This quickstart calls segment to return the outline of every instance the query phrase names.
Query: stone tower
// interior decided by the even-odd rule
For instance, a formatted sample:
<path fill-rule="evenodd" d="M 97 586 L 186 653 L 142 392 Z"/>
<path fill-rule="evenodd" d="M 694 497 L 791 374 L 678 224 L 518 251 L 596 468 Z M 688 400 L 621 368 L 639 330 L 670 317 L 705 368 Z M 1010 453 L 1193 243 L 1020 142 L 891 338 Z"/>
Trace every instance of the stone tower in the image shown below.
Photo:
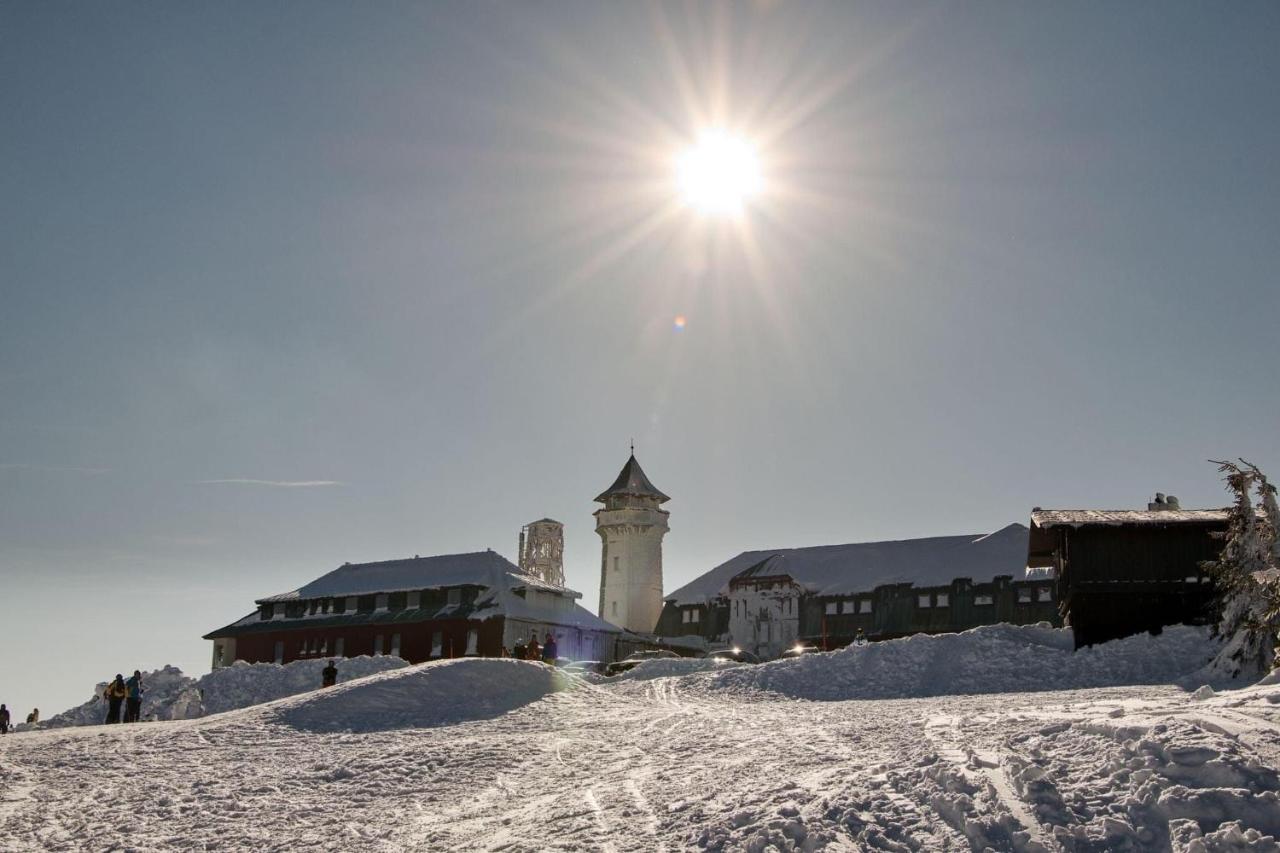
<path fill-rule="evenodd" d="M 563 560 L 563 524 L 549 518 L 544 518 L 526 525 L 521 530 L 519 540 L 518 564 L 522 574 L 540 579 L 546 583 L 556 586 L 564 587 Z"/>
<path fill-rule="evenodd" d="M 653 633 L 662 608 L 662 540 L 668 529 L 668 512 L 660 506 L 670 499 L 649 482 L 633 453 L 613 484 L 594 500 L 605 505 L 594 513 L 597 523 L 596 529 L 602 540 L 602 558 L 599 617 L 633 632 Z"/>

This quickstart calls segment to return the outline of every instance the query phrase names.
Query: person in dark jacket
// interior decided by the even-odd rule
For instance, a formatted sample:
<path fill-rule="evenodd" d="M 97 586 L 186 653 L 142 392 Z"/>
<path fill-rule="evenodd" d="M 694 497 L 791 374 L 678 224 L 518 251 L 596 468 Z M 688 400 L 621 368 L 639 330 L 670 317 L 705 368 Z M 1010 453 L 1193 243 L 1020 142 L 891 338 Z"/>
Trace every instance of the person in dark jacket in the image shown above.
<path fill-rule="evenodd" d="M 10 713 L 4 704 L 0 704 L 0 735 L 7 734 L 10 723 Z"/>
<path fill-rule="evenodd" d="M 142 677 L 139 670 L 135 670 L 132 676 L 125 681 L 127 693 L 125 709 L 124 722 L 129 723 L 138 722 L 140 718 L 141 697 L 144 691 L 142 683 Z"/>
<path fill-rule="evenodd" d="M 39 711 L 36 707 L 28 716 L 26 722 L 29 724 L 37 724 L 39 721 Z"/>
<path fill-rule="evenodd" d="M 555 638 L 550 631 L 546 635 L 542 653 L 542 660 L 547 664 L 555 665 L 558 650 Z"/>
<path fill-rule="evenodd" d="M 517 642 L 513 650 L 513 657 L 522 660 L 526 658 L 527 654 L 527 647 L 525 642 L 522 637 Z"/>
<path fill-rule="evenodd" d="M 117 674 L 113 681 L 109 683 L 104 693 L 104 700 L 108 705 L 108 711 L 105 723 L 110 724 L 119 723 L 121 718 L 121 706 L 128 693 L 122 674 Z"/>
<path fill-rule="evenodd" d="M 541 659 L 541 650 L 535 634 L 529 641 L 526 652 L 526 660 L 537 661 Z"/>
<path fill-rule="evenodd" d="M 337 670 L 334 660 L 329 660 L 328 664 L 322 671 L 322 687 L 331 687 L 336 684 Z"/>

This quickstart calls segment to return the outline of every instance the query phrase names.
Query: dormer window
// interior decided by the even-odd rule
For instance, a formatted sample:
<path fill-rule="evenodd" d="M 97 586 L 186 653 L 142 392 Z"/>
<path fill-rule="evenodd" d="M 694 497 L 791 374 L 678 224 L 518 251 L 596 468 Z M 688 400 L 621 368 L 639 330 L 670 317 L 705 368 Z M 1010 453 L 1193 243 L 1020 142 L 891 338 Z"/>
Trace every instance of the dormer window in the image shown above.
<path fill-rule="evenodd" d="M 457 587 L 451 588 L 447 591 L 447 602 L 448 606 L 459 606 L 462 602 L 462 589 Z"/>

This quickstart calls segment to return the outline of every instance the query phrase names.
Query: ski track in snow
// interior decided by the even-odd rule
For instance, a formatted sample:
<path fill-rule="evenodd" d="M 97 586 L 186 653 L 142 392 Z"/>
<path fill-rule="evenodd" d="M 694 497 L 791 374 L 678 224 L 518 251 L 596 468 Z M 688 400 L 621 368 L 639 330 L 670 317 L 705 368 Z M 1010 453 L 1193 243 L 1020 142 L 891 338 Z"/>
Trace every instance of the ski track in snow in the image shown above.
<path fill-rule="evenodd" d="M 690 849 L 775 850 L 1177 850 L 1189 825 L 1172 823 L 1167 815 L 1244 817 L 1263 829 L 1280 820 L 1275 768 L 1280 757 L 1280 686 L 1236 691 L 1201 700 L 1173 687 L 1122 687 L 1060 692 L 825 702 L 704 691 L 685 678 L 583 683 L 496 716 L 447 725 L 366 732 L 299 730 L 262 706 L 194 720 L 25 732 L 0 739 L 0 849 L 7 851 L 106 849 L 187 850 L 543 850 L 670 851 Z M 1152 817 L 1156 793 L 1165 817 Z"/>

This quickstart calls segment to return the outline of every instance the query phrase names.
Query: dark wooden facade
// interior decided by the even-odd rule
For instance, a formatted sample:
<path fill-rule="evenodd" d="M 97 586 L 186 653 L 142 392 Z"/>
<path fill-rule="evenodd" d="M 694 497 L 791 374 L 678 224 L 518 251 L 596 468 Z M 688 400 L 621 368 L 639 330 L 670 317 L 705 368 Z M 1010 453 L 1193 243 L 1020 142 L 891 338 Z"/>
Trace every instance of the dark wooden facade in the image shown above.
<path fill-rule="evenodd" d="M 1215 616 L 1216 590 L 1201 564 L 1218 556 L 1223 541 L 1213 535 L 1226 529 L 1225 511 L 1218 519 L 1206 511 L 1170 513 L 1168 522 L 1152 521 L 1149 513 L 1135 512 L 1127 523 L 1122 513 L 1110 513 L 1105 523 L 1065 523 L 1070 517 L 1039 510 L 1033 513 L 1028 564 L 1051 567 L 1058 577 L 1059 607 L 1065 624 L 1072 628 L 1077 648 L 1148 631 L 1157 634 L 1164 626 L 1178 624 L 1208 624 Z"/>
<path fill-rule="evenodd" d="M 1015 581 L 1011 576 L 1002 576 L 978 584 L 967 578 L 958 578 L 946 585 L 919 587 L 912 584 L 883 585 L 868 591 L 835 595 L 798 595 L 799 641 L 826 649 L 838 648 L 852 642 L 860 628 L 868 640 L 883 640 L 920 633 L 951 633 L 994 623 L 1031 624 L 1042 622 L 1061 625 L 1055 581 L 1048 578 Z M 707 604 L 680 604 L 666 601 L 656 632 L 661 636 L 699 635 L 711 643 L 729 639 L 730 605 L 728 598 L 718 598 Z"/>

